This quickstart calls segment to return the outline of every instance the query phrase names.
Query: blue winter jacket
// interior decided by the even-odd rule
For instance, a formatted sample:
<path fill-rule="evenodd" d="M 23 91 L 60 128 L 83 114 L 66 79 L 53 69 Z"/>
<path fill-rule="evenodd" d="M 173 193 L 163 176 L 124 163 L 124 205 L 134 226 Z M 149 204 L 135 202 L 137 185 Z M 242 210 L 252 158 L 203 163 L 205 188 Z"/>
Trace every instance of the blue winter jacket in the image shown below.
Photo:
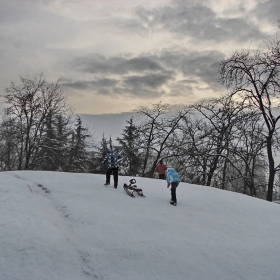
<path fill-rule="evenodd" d="M 166 176 L 166 180 L 168 184 L 170 184 L 174 182 L 180 182 L 180 178 L 179 175 L 174 168 L 168 168 Z"/>
<path fill-rule="evenodd" d="M 110 149 L 102 162 L 103 165 L 107 160 L 108 168 L 115 168 L 119 167 L 119 161 L 121 158 L 121 156 L 119 154 L 115 153 L 111 150 Z"/>

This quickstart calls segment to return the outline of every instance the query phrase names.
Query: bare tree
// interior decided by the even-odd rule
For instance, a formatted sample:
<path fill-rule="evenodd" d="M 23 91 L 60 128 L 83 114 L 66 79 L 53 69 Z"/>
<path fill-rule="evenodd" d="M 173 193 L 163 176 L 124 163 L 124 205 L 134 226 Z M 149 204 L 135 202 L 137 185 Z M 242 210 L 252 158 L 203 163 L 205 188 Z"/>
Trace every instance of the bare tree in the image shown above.
<path fill-rule="evenodd" d="M 263 197 L 263 193 L 261 181 L 265 180 L 264 172 L 266 169 L 266 165 L 263 156 L 264 142 L 261 134 L 263 130 L 263 126 L 260 122 L 260 114 L 251 108 L 247 108 L 239 113 L 239 120 L 235 125 L 233 132 L 232 139 L 226 149 L 226 154 L 224 158 L 224 163 L 227 167 L 226 170 L 223 166 L 222 188 L 254 196 Z"/>
<path fill-rule="evenodd" d="M 176 131 L 179 127 L 180 121 L 188 114 L 187 110 L 172 111 L 168 105 L 164 105 L 160 103 L 154 104 L 152 109 L 150 109 L 143 107 L 138 111 L 140 118 L 141 123 L 138 129 L 142 145 L 140 147 L 144 152 L 144 156 L 142 176 L 152 177 L 156 166 L 159 160 L 161 159 L 174 157 L 175 156 L 173 152 L 174 144 L 174 139 L 176 139 Z M 150 160 L 150 164 L 148 168 L 149 159 Z"/>
<path fill-rule="evenodd" d="M 143 159 L 142 176 L 146 175 L 147 171 L 147 167 L 148 161 L 151 156 L 153 148 L 157 139 L 155 134 L 158 129 L 162 128 L 162 119 L 165 113 L 170 111 L 169 107 L 158 102 L 158 104 L 154 104 L 152 109 L 145 107 L 141 107 L 137 112 L 140 117 L 140 121 L 141 123 L 138 128 L 140 138 L 142 143 L 141 148 L 143 151 Z"/>
<path fill-rule="evenodd" d="M 208 139 L 207 140 L 208 130 L 212 128 L 210 128 L 201 117 L 199 119 L 195 114 L 189 118 L 183 118 L 180 126 L 181 134 L 180 136 L 182 140 L 181 149 L 181 153 L 178 157 L 177 161 L 178 160 L 181 166 L 181 175 L 185 181 L 196 184 L 205 185 L 207 180 L 207 175 L 208 161 L 206 156 L 208 150 L 210 150 Z"/>
<path fill-rule="evenodd" d="M 58 82 L 55 84 L 46 82 L 41 75 L 39 78 L 29 79 L 21 78 L 21 84 L 17 85 L 12 82 L 10 87 L 6 89 L 6 93 L 4 96 L 5 103 L 9 106 L 4 110 L 4 115 L 14 120 L 17 131 L 17 139 L 19 139 L 18 148 L 18 165 L 17 169 L 29 169 L 32 164 L 32 158 L 40 144 L 46 123 L 45 121 L 48 115 L 53 115 L 62 114 L 69 109 L 66 104 L 66 99 L 62 91 L 58 86 Z"/>
<path fill-rule="evenodd" d="M 266 143 L 267 155 L 269 168 L 269 172 L 267 188 L 267 200 L 272 202 L 273 194 L 273 186 L 275 177 L 275 173 L 278 167 L 275 166 L 273 151 L 273 140 L 277 127 L 277 123 L 280 117 L 279 113 L 275 109 L 279 107 L 280 91 L 280 64 L 279 47 L 280 43 L 278 39 L 269 42 L 267 51 L 263 53 L 256 51 L 252 53 L 249 51 L 244 51 L 236 52 L 229 58 L 221 62 L 220 72 L 222 85 L 223 84 L 232 89 L 231 94 L 234 95 L 238 95 L 243 101 L 253 105 L 261 114 L 266 128 L 263 133 Z"/>
<path fill-rule="evenodd" d="M 211 99 L 203 100 L 191 106 L 193 114 L 192 117 L 184 118 L 180 126 L 182 133 L 181 137 L 184 141 L 181 147 L 183 151 L 178 159 L 184 167 L 181 174 L 188 182 L 241 192 L 251 195 L 256 195 L 256 178 L 260 179 L 261 173 L 259 167 L 262 158 L 263 144 L 259 136 L 262 127 L 259 121 L 260 114 L 247 105 L 242 102 L 235 102 L 230 95 Z M 238 189 L 234 185 L 237 181 L 240 183 Z"/>
<path fill-rule="evenodd" d="M 206 180 L 204 185 L 210 186 L 214 175 L 218 167 L 226 156 L 228 148 L 233 139 L 235 126 L 240 120 L 240 114 L 244 108 L 243 106 L 237 106 L 230 96 L 222 96 L 224 97 L 210 99 L 202 101 L 192 106 L 194 107 L 201 116 L 205 123 L 204 125 L 204 129 L 200 135 L 200 141 L 204 142 L 202 153 L 204 160 L 204 172 L 208 172 L 204 176 Z M 193 138 L 193 145 L 198 145 L 194 143 L 197 140 Z M 226 171 L 226 162 L 223 167 Z"/>

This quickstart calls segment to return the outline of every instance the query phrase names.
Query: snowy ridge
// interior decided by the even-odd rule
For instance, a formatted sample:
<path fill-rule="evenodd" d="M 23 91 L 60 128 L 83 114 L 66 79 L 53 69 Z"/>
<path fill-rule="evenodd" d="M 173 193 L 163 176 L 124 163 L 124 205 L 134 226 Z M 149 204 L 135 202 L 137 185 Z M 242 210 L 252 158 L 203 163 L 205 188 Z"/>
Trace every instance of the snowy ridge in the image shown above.
<path fill-rule="evenodd" d="M 0 230 L 0 280 L 72 280 L 95 279 L 118 280 L 185 280 L 233 280 L 237 279 L 256 280 L 265 280 L 280 279 L 280 269 L 278 262 L 280 255 L 279 223 L 280 205 L 239 194 L 206 187 L 181 183 L 177 190 L 178 204 L 175 208 L 169 204 L 170 190 L 166 188 L 166 182 L 158 179 L 136 178 L 138 187 L 142 188 L 146 197 L 129 197 L 121 187 L 132 177 L 120 177 L 118 190 L 110 186 L 104 187 L 105 175 L 31 171 L 0 172 L 0 205 L 1 209 Z"/>

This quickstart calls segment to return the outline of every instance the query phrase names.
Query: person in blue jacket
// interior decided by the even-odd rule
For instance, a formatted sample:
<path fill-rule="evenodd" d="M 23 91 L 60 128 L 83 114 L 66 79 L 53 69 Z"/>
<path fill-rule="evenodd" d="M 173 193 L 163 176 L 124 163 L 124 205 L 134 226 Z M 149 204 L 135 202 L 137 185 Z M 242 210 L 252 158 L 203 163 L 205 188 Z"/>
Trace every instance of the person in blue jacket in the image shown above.
<path fill-rule="evenodd" d="M 176 189 L 178 186 L 180 182 L 180 178 L 179 175 L 173 167 L 168 167 L 166 177 L 167 184 L 167 188 L 169 188 L 171 184 L 171 199 L 170 204 L 175 205 L 177 205 Z"/>
<path fill-rule="evenodd" d="M 114 187 L 117 188 L 118 184 L 118 175 L 119 161 L 121 158 L 121 156 L 119 154 L 115 153 L 111 150 L 108 150 L 107 154 L 103 160 L 102 162 L 102 166 L 106 161 L 108 166 L 106 173 L 106 181 L 104 185 L 110 185 L 110 177 L 111 173 L 113 173 L 114 181 Z"/>

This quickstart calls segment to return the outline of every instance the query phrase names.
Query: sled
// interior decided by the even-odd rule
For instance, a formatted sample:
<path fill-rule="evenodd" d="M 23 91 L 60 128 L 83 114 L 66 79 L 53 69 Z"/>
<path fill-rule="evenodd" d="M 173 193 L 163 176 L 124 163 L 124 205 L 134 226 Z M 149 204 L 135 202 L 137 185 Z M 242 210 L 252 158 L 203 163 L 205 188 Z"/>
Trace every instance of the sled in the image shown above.
<path fill-rule="evenodd" d="M 125 183 L 124 183 L 123 187 L 125 191 L 129 196 L 134 197 L 135 197 L 135 193 L 142 197 L 145 197 L 144 193 L 143 195 L 143 191 L 142 189 L 137 187 L 137 185 L 135 185 L 136 181 L 135 179 L 131 179 L 129 182 L 129 185 Z"/>

